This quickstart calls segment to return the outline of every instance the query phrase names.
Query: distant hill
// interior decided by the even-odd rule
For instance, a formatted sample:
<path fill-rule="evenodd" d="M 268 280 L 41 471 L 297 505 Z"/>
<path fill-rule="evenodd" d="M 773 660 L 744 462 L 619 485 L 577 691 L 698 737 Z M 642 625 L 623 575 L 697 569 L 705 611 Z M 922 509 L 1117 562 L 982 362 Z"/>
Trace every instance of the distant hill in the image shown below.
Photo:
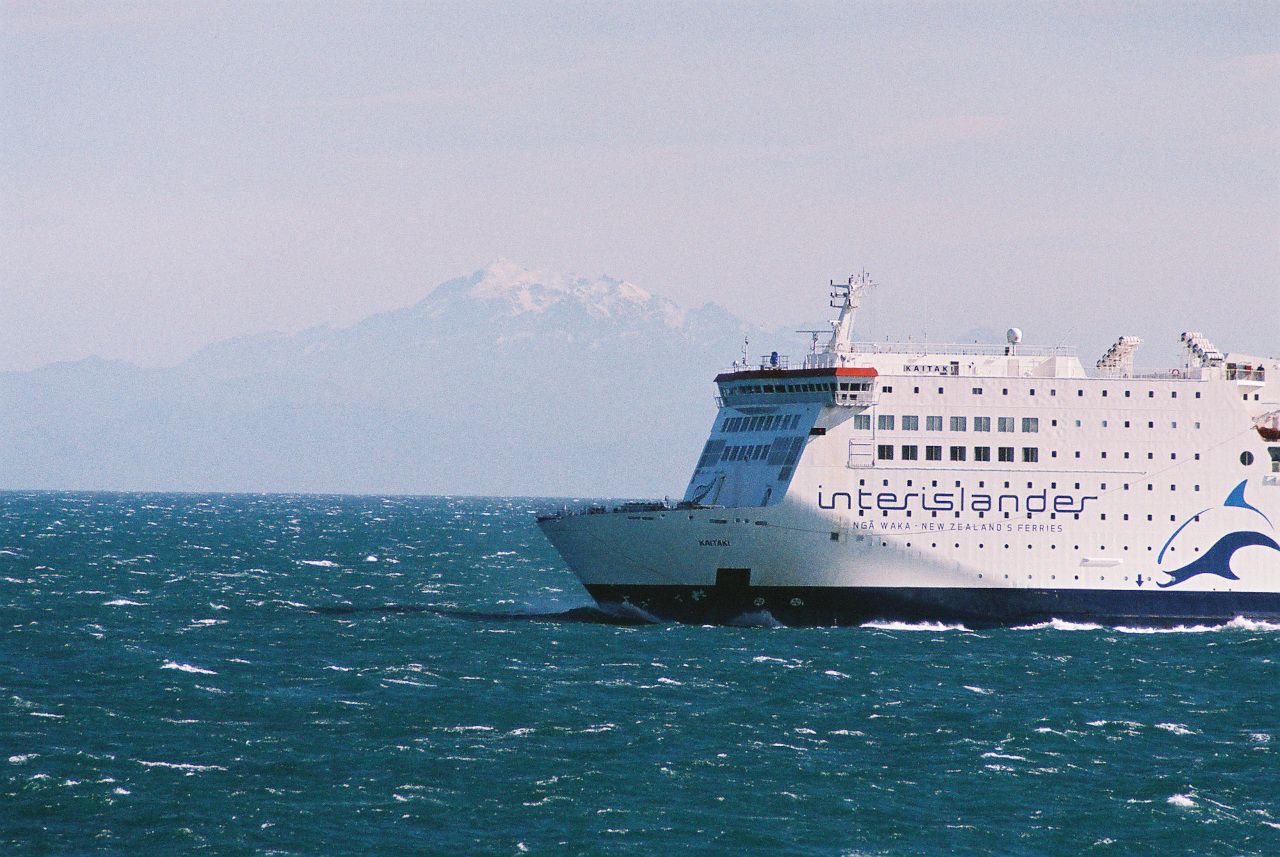
<path fill-rule="evenodd" d="M 760 331 L 713 304 L 689 310 L 624 281 L 540 275 L 501 261 L 471 275 L 444 283 L 412 307 L 372 316 L 346 329 L 316 328 L 294 335 L 248 336 L 211 345 L 173 368 L 153 369 L 95 359 L 53 365 L 29 372 L 0 374 L 0 488 L 654 496 L 681 493 L 714 413 L 712 375 L 739 355 L 744 334 L 755 343 L 795 341 Z"/>

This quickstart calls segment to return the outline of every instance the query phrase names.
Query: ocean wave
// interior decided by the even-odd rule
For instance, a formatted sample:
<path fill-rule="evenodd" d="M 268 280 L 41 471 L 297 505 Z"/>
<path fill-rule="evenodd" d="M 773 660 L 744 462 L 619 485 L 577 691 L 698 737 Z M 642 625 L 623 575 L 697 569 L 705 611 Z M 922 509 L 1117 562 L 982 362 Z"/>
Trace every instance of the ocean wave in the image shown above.
<path fill-rule="evenodd" d="M 742 613 L 726 622 L 726 625 L 737 627 L 778 628 L 786 627 L 779 621 L 768 610 L 762 609 Z"/>
<path fill-rule="evenodd" d="M 170 669 L 177 670 L 189 673 L 207 675 L 217 675 L 216 671 L 211 670 L 189 664 L 179 663 L 171 660 L 167 660 L 162 664 L 161 669 Z"/>
<path fill-rule="evenodd" d="M 166 768 L 191 773 L 213 771 L 228 771 L 226 767 L 218 765 L 202 765 L 190 763 L 176 763 L 164 761 L 133 760 L 139 764 L 146 767 Z"/>
<path fill-rule="evenodd" d="M 873 621 L 864 624 L 859 627 L 882 630 L 913 631 L 926 631 L 930 632 L 949 631 L 967 631 L 971 630 L 962 624 L 949 624 L 929 622 Z"/>
<path fill-rule="evenodd" d="M 1056 618 L 1036 624 L 1021 626 L 1015 626 L 1010 630 L 1044 630 L 1081 631 L 1089 631 L 1102 629 L 1102 625 L 1086 622 L 1075 622 Z"/>

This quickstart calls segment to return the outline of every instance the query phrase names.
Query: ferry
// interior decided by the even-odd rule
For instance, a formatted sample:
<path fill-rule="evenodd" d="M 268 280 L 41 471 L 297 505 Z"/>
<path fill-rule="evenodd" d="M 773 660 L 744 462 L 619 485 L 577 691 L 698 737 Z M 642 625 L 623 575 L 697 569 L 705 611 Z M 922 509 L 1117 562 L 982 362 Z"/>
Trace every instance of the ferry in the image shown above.
<path fill-rule="evenodd" d="M 1140 338 L 1123 335 L 1087 370 L 1072 348 L 1029 346 L 1015 327 L 1001 344 L 865 343 L 854 340 L 854 320 L 872 281 L 866 273 L 830 284 L 831 307 L 840 310 L 829 331 L 814 332 L 808 354 L 797 364 L 775 351 L 753 362 L 744 357 L 716 376 L 718 410 L 681 502 L 643 502 L 563 511 L 537 519 L 544 533 L 601 608 L 680 622 L 845 625 L 873 622 L 958 623 L 970 627 L 1022 625 L 1058 621 L 1168 627 L 1280 616 L 1280 359 L 1220 351 L 1200 331 L 1180 334 L 1181 366 L 1152 371 L 1134 369 Z"/>

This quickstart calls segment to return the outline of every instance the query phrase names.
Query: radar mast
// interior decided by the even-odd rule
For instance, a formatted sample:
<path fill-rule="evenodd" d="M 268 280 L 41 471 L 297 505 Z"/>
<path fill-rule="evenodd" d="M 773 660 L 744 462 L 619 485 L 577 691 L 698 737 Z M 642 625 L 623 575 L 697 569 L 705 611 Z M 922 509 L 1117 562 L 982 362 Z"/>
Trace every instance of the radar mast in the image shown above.
<path fill-rule="evenodd" d="M 832 334 L 828 349 L 832 354 L 843 354 L 852 350 L 853 340 L 853 326 L 857 312 L 866 293 L 875 286 L 868 272 L 864 270 L 858 275 L 851 275 L 845 283 L 830 282 L 831 292 L 831 306 L 840 310 L 839 318 L 831 321 Z"/>

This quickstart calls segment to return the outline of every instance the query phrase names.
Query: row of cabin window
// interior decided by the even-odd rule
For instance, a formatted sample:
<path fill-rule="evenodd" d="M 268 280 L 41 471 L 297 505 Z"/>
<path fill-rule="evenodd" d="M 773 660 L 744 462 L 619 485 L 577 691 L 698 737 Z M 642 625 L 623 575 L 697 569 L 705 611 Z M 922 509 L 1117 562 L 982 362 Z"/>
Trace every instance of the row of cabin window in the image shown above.
<path fill-rule="evenodd" d="M 749 417 L 729 417 L 724 420 L 720 430 L 726 432 L 764 431 L 791 430 L 797 428 L 800 418 L 799 414 L 786 414 L 782 415 L 753 416 Z"/>
<path fill-rule="evenodd" d="M 755 461 L 767 459 L 770 466 L 785 465 L 790 466 L 795 464 L 803 447 L 805 436 L 782 436 L 774 439 L 771 443 L 765 444 L 725 446 L 719 456 L 719 462 L 740 461 Z M 708 455 L 705 451 L 698 468 L 715 463 L 715 459 L 708 460 Z"/>
<path fill-rule="evenodd" d="M 902 415 L 901 420 L 901 431 L 918 431 L 920 427 L 920 417 L 915 415 Z M 883 431 L 895 430 L 896 416 L 887 414 L 879 414 L 877 418 L 877 429 Z M 972 418 L 974 432 L 990 432 L 992 428 L 992 417 L 977 416 Z M 969 418 L 962 416 L 953 416 L 949 418 L 950 431 L 963 432 L 968 430 Z M 1017 424 L 1015 417 L 998 417 L 996 424 L 998 432 L 1014 432 Z M 1022 417 L 1021 422 L 1021 431 L 1027 433 L 1035 433 L 1039 431 L 1039 417 Z M 925 431 L 943 431 L 943 416 L 925 416 Z M 853 417 L 855 430 L 871 430 L 871 416 L 867 414 L 857 414 Z"/>
<path fill-rule="evenodd" d="M 895 415 L 879 414 L 876 421 L 877 430 L 894 431 L 897 420 Z M 977 416 L 972 418 L 972 431 L 977 432 L 991 432 L 993 418 Z M 1017 426 L 1016 417 L 997 417 L 995 429 L 999 432 L 1014 432 Z M 952 416 L 947 424 L 952 432 L 963 432 L 968 430 L 968 417 Z M 919 431 L 919 416 L 903 415 L 901 421 L 901 431 Z M 1039 417 L 1023 417 L 1021 421 L 1021 432 L 1034 433 L 1039 431 Z M 856 414 L 854 418 L 854 430 L 871 430 L 871 416 L 867 414 Z M 943 427 L 943 416 L 926 416 L 925 431 L 941 431 Z M 1133 420 L 1118 421 L 1125 428 L 1132 428 Z M 1100 427 L 1109 428 L 1111 421 L 1103 418 Z M 1077 428 L 1083 428 L 1083 420 L 1077 419 L 1073 422 Z M 1155 421 L 1147 420 L 1147 429 L 1155 429 Z M 1178 429 L 1178 421 L 1170 421 L 1170 429 Z M 1201 429 L 1201 422 L 1196 420 L 1193 425 L 1196 430 Z M 1052 420 L 1053 425 L 1057 426 L 1057 420 Z"/>
<path fill-rule="evenodd" d="M 720 458 L 721 462 L 730 461 L 747 461 L 760 460 L 767 457 L 771 444 L 757 444 L 753 445 L 730 445 L 725 448 Z"/>
<path fill-rule="evenodd" d="M 737 394 L 816 392 L 834 392 L 836 388 L 836 383 L 807 383 L 805 384 L 787 384 L 743 385 L 727 388 L 723 391 L 726 395 Z M 864 389 L 870 389 L 869 385 Z"/>
<path fill-rule="evenodd" d="M 919 461 L 919 447 L 915 445 L 901 445 L 901 461 Z M 926 461 L 943 461 L 943 447 L 939 445 L 929 445 L 924 447 Z M 890 444 L 877 445 L 877 460 L 894 461 L 895 447 Z M 963 462 L 967 460 L 967 446 L 950 446 L 949 451 L 949 460 L 955 462 Z M 978 462 L 991 462 L 991 447 L 979 446 L 973 448 L 973 461 Z M 1035 463 L 1039 462 L 1038 447 L 1023 447 L 1021 451 L 1021 462 L 1026 463 Z M 997 462 L 1015 462 L 1015 447 L 997 447 Z"/>
<path fill-rule="evenodd" d="M 984 395 L 984 387 L 972 387 L 971 391 L 973 395 Z M 883 386 L 882 393 L 893 393 L 893 386 Z M 1085 397 L 1085 389 L 1077 389 L 1077 397 Z M 1155 390 L 1147 390 L 1147 398 L 1155 398 Z M 1108 389 L 1103 389 L 1100 395 L 1105 398 L 1110 396 Z M 1178 398 L 1178 391 L 1174 390 L 1170 392 L 1170 397 L 1174 399 Z M 1056 397 L 1057 393 L 1056 387 L 1049 390 L 1049 395 Z M 945 394 L 945 387 L 939 386 L 937 391 L 939 395 Z M 1124 398 L 1130 398 L 1132 390 L 1124 390 Z M 921 388 L 916 385 L 913 389 L 913 394 L 920 394 Z M 1001 393 L 1005 396 L 1009 396 L 1009 388 L 1002 388 Z M 1036 389 L 1032 388 L 1028 391 L 1030 396 L 1036 396 Z M 1201 399 L 1201 391 L 1195 391 L 1194 398 Z"/>

